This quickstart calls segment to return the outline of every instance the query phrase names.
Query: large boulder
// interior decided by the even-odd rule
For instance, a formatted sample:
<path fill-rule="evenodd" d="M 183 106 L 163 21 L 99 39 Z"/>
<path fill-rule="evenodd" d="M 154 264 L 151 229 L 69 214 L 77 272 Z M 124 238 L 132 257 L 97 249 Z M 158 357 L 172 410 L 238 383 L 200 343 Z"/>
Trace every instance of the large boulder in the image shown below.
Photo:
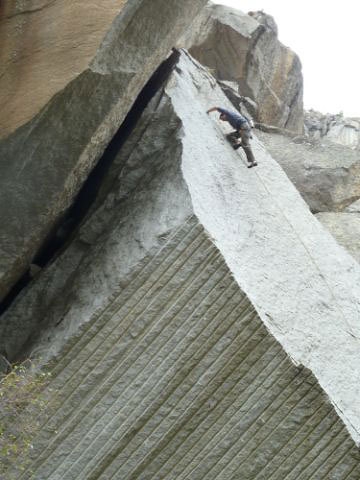
<path fill-rule="evenodd" d="M 0 239 L 0 300 L 4 297 L 14 284 L 27 270 L 48 235 L 57 229 L 57 222 L 71 203 L 112 137 L 119 127 L 150 76 L 166 58 L 184 30 L 203 5 L 206 0 L 185 0 L 181 2 L 164 0 L 132 0 L 127 2 L 109 28 L 109 23 L 121 6 L 118 2 L 112 2 L 112 8 L 94 36 L 86 34 L 82 38 L 72 21 L 70 29 L 75 29 L 78 44 L 86 43 L 87 58 L 80 61 L 68 75 L 39 98 L 34 109 L 27 112 L 24 118 L 18 118 L 6 127 L 9 131 L 32 115 L 30 121 L 15 131 L 0 143 L 0 217 L 2 228 Z M 62 2 L 31 2 L 33 13 L 7 8 L 10 31 L 15 30 L 18 21 L 26 20 L 26 30 L 30 36 L 29 44 L 33 44 L 31 33 L 35 37 L 41 34 L 41 45 L 55 40 L 66 49 L 70 49 L 72 40 L 62 42 L 65 29 L 49 27 L 53 24 L 65 25 L 70 15 L 73 19 L 80 17 L 85 26 L 89 24 L 93 15 L 82 19 L 80 14 L 85 4 L 77 1 L 82 6 L 62 8 Z M 42 79 L 40 88 L 48 83 L 52 72 L 45 69 L 48 63 L 56 65 L 58 59 L 48 52 L 51 57 L 39 74 Z M 60 86 L 64 86 L 42 109 L 37 115 L 32 116 Z M 10 74 L 22 78 L 22 72 L 16 69 L 27 65 L 20 62 Z M 7 118 L 13 108 L 12 103 L 2 110 L 2 117 Z M 14 32 L 13 37 L 24 43 L 24 33 L 17 38 Z M 49 11 L 51 22 L 42 17 Z M 100 44 L 100 36 L 107 30 L 104 40 Z M 32 59 L 38 67 L 39 57 Z M 86 3 L 87 10 L 93 8 Z M 90 63 L 90 58 L 96 50 L 95 54 Z M 40 81 L 36 75 L 35 83 Z"/>
<path fill-rule="evenodd" d="M 192 58 L 183 53 L 166 85 L 153 98 L 112 164 L 94 207 L 66 250 L 39 274 L 2 317 L 0 327 L 1 351 L 41 356 L 43 363 L 55 358 L 53 387 L 60 392 L 59 406 L 44 427 L 43 437 L 36 447 L 31 472 L 41 478 L 94 479 L 113 476 L 130 480 L 144 473 L 174 480 L 191 472 L 192 479 L 204 479 L 209 469 L 226 465 L 224 477 L 250 478 L 260 472 L 321 468 L 325 477 L 330 468 L 339 469 L 339 478 L 360 465 L 357 451 L 316 385 L 318 381 L 356 441 L 360 441 L 360 420 L 358 407 L 360 267 L 336 242 L 314 217 L 283 171 L 256 138 L 252 145 L 260 166 L 248 170 L 243 152 L 233 150 L 224 137 L 229 127 L 205 113 L 211 102 L 230 105 L 214 78 Z M 279 352 L 258 319 L 264 323 L 295 363 L 311 370 L 295 368 Z M 308 443 L 325 447 L 321 456 Z M 299 466 L 299 458 L 306 458 L 306 467 Z"/>
<path fill-rule="evenodd" d="M 236 83 L 239 93 L 243 96 L 248 97 L 257 103 L 256 120 L 261 123 L 269 124 L 295 131 L 301 133 L 303 129 L 303 84 L 300 60 L 296 54 L 279 42 L 277 35 L 277 29 L 272 17 L 261 12 L 251 12 L 247 15 L 237 10 L 223 6 L 209 4 L 195 21 L 191 31 L 185 43 L 189 48 L 190 53 L 203 64 L 207 66 L 218 79 Z"/>
<path fill-rule="evenodd" d="M 303 136 L 294 137 L 279 131 L 275 133 L 264 132 L 259 130 L 257 134 L 273 157 L 278 161 L 314 213 L 334 211 L 342 211 L 360 197 L 360 165 L 358 152 L 349 147 L 334 143 L 324 138 L 320 142 Z"/>

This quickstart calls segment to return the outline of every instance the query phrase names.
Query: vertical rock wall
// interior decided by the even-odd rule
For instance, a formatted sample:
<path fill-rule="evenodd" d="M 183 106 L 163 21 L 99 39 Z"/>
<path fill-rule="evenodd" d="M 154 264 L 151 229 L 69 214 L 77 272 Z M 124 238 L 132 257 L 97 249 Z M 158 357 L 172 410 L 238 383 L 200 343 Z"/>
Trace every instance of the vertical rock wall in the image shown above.
<path fill-rule="evenodd" d="M 303 133 L 303 86 L 300 61 L 297 55 L 278 41 L 276 24 L 272 18 L 259 12 L 251 16 L 230 8 L 210 4 L 207 8 L 202 11 L 199 18 L 195 20 L 191 32 L 184 42 L 188 47 L 191 54 L 203 64 L 207 66 L 218 79 L 234 82 L 238 86 L 239 94 L 250 98 L 257 103 L 256 119 L 259 122 L 285 128 L 299 133 Z"/>

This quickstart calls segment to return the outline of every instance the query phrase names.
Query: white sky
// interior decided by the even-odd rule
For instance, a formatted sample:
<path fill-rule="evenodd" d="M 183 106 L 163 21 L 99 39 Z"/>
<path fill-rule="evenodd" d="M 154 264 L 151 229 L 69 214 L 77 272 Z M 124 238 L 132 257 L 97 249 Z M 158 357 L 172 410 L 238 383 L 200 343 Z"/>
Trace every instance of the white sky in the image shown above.
<path fill-rule="evenodd" d="M 358 51 L 359 43 L 359 36 L 358 29 L 360 14 L 360 0 L 343 0 L 339 2 L 332 0 L 305 0 L 301 2 L 288 0 L 213 0 L 214 3 L 226 5 L 236 8 L 246 13 L 252 10 L 262 10 L 273 16 L 278 26 L 280 41 L 298 54 L 301 60 L 304 80 L 304 105 L 306 109 L 313 108 L 323 113 L 338 113 L 343 110 L 344 115 L 360 117 L 360 63 Z"/>

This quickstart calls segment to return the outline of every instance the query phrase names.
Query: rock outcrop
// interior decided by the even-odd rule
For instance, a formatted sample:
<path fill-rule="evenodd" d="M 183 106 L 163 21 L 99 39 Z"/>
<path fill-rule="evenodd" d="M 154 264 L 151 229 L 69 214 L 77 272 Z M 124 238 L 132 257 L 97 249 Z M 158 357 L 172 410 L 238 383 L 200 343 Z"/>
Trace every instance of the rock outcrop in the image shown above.
<path fill-rule="evenodd" d="M 359 150 L 360 146 L 360 119 L 356 118 L 346 118 L 341 114 L 324 114 L 311 110 L 305 112 L 304 118 L 305 122 L 305 132 L 310 138 L 319 139 L 325 138 L 332 142 Z"/>
<path fill-rule="evenodd" d="M 340 415 L 356 441 L 360 439 L 360 421 L 358 405 L 360 266 L 341 248 L 312 215 L 291 182 L 257 139 L 253 144 L 259 167 L 248 170 L 242 152 L 234 151 L 224 138 L 226 127 L 205 114 L 210 101 L 227 105 L 228 101 L 208 71 L 183 52 L 165 87 L 156 93 L 113 162 L 90 214 L 66 251 L 40 273 L 2 317 L 0 337 L 4 347 L 40 354 L 44 363 L 53 360 L 53 387 L 59 394 L 56 411 L 45 422 L 35 447 L 30 471 L 39 478 L 73 480 L 151 478 L 181 479 L 226 478 L 297 478 L 315 474 L 319 480 L 329 479 L 329 472 L 342 480 L 350 473 L 359 474 L 360 456 L 336 413 Z M 298 366 L 294 366 L 275 339 L 263 328 L 260 318 Z M 335 409 L 328 403 L 317 382 L 328 395 Z"/>
<path fill-rule="evenodd" d="M 101 44 L 96 47 L 96 54 L 87 68 L 81 63 L 82 72 L 53 97 L 31 121 L 24 125 L 0 143 L 0 219 L 3 226 L 0 237 L 0 300 L 4 298 L 16 281 L 23 275 L 28 276 L 28 270 L 31 263 L 37 262 L 36 255 L 49 235 L 57 235 L 58 222 L 69 206 L 123 120 L 145 84 L 158 66 L 164 61 L 186 27 L 204 4 L 205 0 L 185 0 L 180 3 L 174 0 L 157 0 L 150 2 L 142 0 L 128 1 L 113 22 Z M 31 2 L 35 10 L 32 14 L 34 19 L 53 9 L 61 8 L 62 2 Z M 27 18 L 27 11 L 6 8 L 4 12 L 9 12 L 10 29 L 16 29 L 16 22 Z M 75 6 L 64 9 L 65 17 L 60 20 L 54 12 L 51 18 L 61 25 L 76 10 Z M 92 38 L 87 49 L 90 57 L 100 33 Z M 119 6 L 119 2 L 113 2 L 112 13 L 107 16 L 107 23 Z M 54 90 L 48 91 L 35 110 Z M 107 24 L 105 20 L 98 32 L 103 31 Z M 25 32 L 17 38 L 24 41 Z M 38 33 L 38 27 L 35 21 L 34 32 Z M 56 64 L 52 56 L 51 61 Z"/>
<path fill-rule="evenodd" d="M 298 136 L 291 132 L 268 126 L 264 129 L 264 124 L 257 132 L 267 149 L 281 165 L 289 177 L 320 222 L 334 237 L 338 243 L 352 255 L 354 259 L 360 262 L 360 252 L 358 239 L 360 231 L 359 203 L 360 193 L 360 165 L 356 134 L 350 142 L 350 136 L 346 134 L 346 128 L 355 133 L 355 129 L 340 115 L 322 115 L 312 111 L 307 116 L 307 136 Z"/>
<path fill-rule="evenodd" d="M 209 4 L 200 15 L 203 0 L 114 0 L 103 19 L 90 21 L 94 16 L 76 2 L 71 7 L 61 1 L 33 0 L 6 6 L 2 17 L 10 33 L 22 19 L 37 19 L 40 34 L 44 21 L 64 6 L 65 17 L 82 10 L 82 57 L 48 90 L 37 96 L 27 124 L 18 114 L 8 117 L 8 136 L 0 142 L 0 214 L 3 226 L 0 238 L 0 298 L 4 298 L 0 320 L 0 371 L 6 372 L 10 361 L 32 358 L 53 372 L 46 394 L 51 410 L 43 417 L 25 470 L 20 463 L 10 466 L 9 477 L 18 480 L 156 480 L 214 479 L 303 480 L 357 480 L 360 476 L 359 350 L 360 272 L 356 248 L 349 255 L 309 211 L 322 212 L 333 209 L 357 223 L 360 197 L 357 149 L 328 140 L 293 134 L 302 132 L 302 82 L 299 59 L 278 42 L 275 20 L 259 11 L 247 15 Z M 252 146 L 259 165 L 248 170 L 244 152 L 232 149 L 225 136 L 231 128 L 206 110 L 216 104 L 232 109 L 229 97 L 235 106 L 240 100 L 262 125 L 264 131 L 255 130 Z M 351 250 L 328 212 L 317 216 Z M 10 76 L 27 62 L 15 55 L 9 71 Z M 173 48 L 185 44 L 205 63 L 204 67 L 185 50 Z M 30 44 L 37 65 L 42 65 L 43 54 Z"/>
<path fill-rule="evenodd" d="M 279 132 L 275 133 L 264 132 L 259 130 L 257 134 L 273 157 L 278 161 L 314 213 L 331 211 L 338 212 L 343 210 L 349 205 L 360 198 L 360 166 L 358 152 L 348 147 L 333 143 L 324 138 L 321 142 L 303 136 L 297 137 L 286 135 Z"/>
<path fill-rule="evenodd" d="M 359 223 L 358 215 L 359 211 L 358 203 L 360 196 L 360 168 L 358 144 L 358 125 L 356 119 L 346 119 L 341 115 L 325 115 L 312 111 L 305 113 L 306 136 L 299 136 L 291 132 L 269 126 L 265 128 L 261 127 L 257 132 L 267 149 L 281 165 L 308 205 L 317 218 L 330 232 L 343 247 L 359 262 L 360 258 L 358 243 Z"/>
<path fill-rule="evenodd" d="M 270 16 L 260 12 L 252 12 L 252 17 L 237 10 L 217 5 L 209 5 L 194 22 L 191 32 L 185 43 L 189 48 L 190 53 L 203 64 L 207 66 L 218 79 L 233 82 L 237 85 L 240 95 L 251 98 L 258 106 L 255 119 L 259 122 L 289 129 L 299 133 L 303 133 L 303 87 L 300 61 L 297 55 L 278 41 L 276 24 Z"/>

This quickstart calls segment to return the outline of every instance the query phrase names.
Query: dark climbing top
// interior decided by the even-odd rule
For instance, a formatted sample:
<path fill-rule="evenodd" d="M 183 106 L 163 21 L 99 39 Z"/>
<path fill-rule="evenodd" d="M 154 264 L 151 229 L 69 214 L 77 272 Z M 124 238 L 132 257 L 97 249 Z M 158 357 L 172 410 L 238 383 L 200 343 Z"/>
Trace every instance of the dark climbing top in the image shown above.
<path fill-rule="evenodd" d="M 230 111 L 226 109 L 217 106 L 217 110 L 221 113 L 225 114 L 227 118 L 227 120 L 234 129 L 238 129 L 247 126 L 249 126 L 247 119 L 239 113 Z"/>

